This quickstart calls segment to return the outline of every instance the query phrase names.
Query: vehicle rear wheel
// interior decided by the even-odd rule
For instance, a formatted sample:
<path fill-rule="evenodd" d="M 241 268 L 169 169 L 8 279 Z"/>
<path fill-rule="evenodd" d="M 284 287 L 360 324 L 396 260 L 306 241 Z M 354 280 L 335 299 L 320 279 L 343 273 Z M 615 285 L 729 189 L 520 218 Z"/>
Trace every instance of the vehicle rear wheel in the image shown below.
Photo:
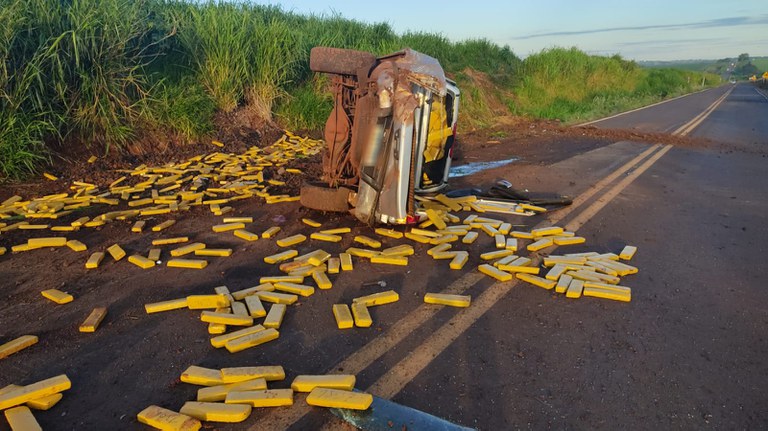
<path fill-rule="evenodd" d="M 323 183 L 313 182 L 302 185 L 300 192 L 300 202 L 304 207 L 322 211 L 345 212 L 349 211 L 349 207 L 348 198 L 351 190 L 344 187 L 332 188 Z"/>
<path fill-rule="evenodd" d="M 370 68 L 374 64 L 376 59 L 374 55 L 367 52 L 345 49 L 326 47 L 315 47 L 311 49 L 310 60 L 310 69 L 315 72 L 348 75 L 356 75 L 359 69 L 364 68 Z"/>

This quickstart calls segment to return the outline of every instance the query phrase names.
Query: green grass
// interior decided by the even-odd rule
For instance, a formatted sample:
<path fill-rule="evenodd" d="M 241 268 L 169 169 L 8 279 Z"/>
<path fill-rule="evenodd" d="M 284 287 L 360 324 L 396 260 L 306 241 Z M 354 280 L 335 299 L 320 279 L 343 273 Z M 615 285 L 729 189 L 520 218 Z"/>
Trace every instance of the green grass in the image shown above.
<path fill-rule="evenodd" d="M 332 106 L 326 79 L 309 71 L 309 53 L 313 46 L 328 46 L 368 51 L 380 56 L 409 47 L 439 59 L 448 76 L 458 81 L 462 92 L 460 120 L 462 131 L 493 126 L 498 116 L 513 114 L 577 121 L 698 89 L 703 75 L 691 71 L 646 69 L 618 57 L 590 56 L 576 49 L 550 48 L 521 61 L 508 46 L 500 46 L 482 38 L 454 42 L 440 34 L 421 32 L 396 33 L 388 23 L 368 23 L 347 19 L 340 15 L 300 15 L 280 8 L 239 1 L 137 0 L 0 0 L 0 174 L 5 179 L 20 178 L 35 172 L 50 159 L 49 149 L 52 143 L 65 151 L 72 146 L 88 146 L 97 151 L 119 150 L 135 141 L 165 139 L 178 143 L 200 140 L 215 132 L 215 113 L 242 109 L 264 121 L 295 129 L 321 129 Z M 709 75 L 705 76 L 705 85 L 717 84 Z"/>

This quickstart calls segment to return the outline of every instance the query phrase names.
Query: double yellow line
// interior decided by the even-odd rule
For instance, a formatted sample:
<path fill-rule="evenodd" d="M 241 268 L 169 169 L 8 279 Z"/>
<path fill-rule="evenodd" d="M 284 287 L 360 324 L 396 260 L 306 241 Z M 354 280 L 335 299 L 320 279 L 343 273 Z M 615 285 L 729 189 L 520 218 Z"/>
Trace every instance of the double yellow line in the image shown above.
<path fill-rule="evenodd" d="M 710 106 L 697 116 L 693 119 L 680 127 L 672 133 L 672 135 L 679 136 L 686 136 L 703 122 L 727 97 L 733 91 L 734 87 L 732 87 L 727 91 L 720 97 L 713 102 Z"/>
<path fill-rule="evenodd" d="M 516 279 L 505 283 L 496 283 L 488 288 L 473 301 L 472 306 L 460 311 L 373 383 L 364 390 L 382 398 L 391 398 L 397 394 L 463 333 L 519 283 Z M 613 199 L 668 152 L 673 146 L 656 144 L 644 151 L 605 177 L 575 199 L 572 205 L 552 213 L 548 219 L 535 226 L 542 227 L 559 223 L 578 210 L 585 207 L 568 221 L 565 227 L 571 231 L 576 231 L 593 217 Z M 341 369 L 347 374 L 359 374 L 394 348 L 408 336 L 427 322 L 440 310 L 436 307 L 421 305 L 382 334 L 345 359 L 330 368 L 330 372 Z M 270 412 L 248 430 L 283 430 L 298 422 L 312 410 L 310 406 L 298 399 L 291 409 Z M 468 290 L 485 277 L 479 272 L 465 274 L 444 289 L 441 293 L 459 294 Z M 683 135 L 689 133 L 699 124 L 728 96 L 730 90 L 704 111 L 674 133 Z M 535 254 L 533 264 L 540 264 L 540 258 Z"/>

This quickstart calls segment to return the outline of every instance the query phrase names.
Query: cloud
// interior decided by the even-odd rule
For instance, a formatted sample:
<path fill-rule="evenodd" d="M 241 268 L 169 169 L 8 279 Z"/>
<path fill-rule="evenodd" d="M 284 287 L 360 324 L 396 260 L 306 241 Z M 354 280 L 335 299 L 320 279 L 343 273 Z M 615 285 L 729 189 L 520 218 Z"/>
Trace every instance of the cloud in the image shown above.
<path fill-rule="evenodd" d="M 729 27 L 738 26 L 768 24 L 768 15 L 763 15 L 759 17 L 744 16 L 723 18 L 690 23 L 672 24 L 637 26 L 613 27 L 597 29 L 570 31 L 551 32 L 515 37 L 511 38 L 514 40 L 521 40 L 557 36 L 569 36 L 590 34 L 616 32 L 631 31 L 656 30 L 675 30 L 679 29 Z"/>

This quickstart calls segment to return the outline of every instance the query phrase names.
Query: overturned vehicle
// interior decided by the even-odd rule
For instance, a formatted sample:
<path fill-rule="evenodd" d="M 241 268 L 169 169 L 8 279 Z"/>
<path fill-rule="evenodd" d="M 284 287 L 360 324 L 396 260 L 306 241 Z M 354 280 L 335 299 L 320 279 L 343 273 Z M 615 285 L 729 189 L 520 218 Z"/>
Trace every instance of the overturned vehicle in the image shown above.
<path fill-rule="evenodd" d="M 401 224 L 416 222 L 418 218 L 414 193 L 435 193 L 446 186 L 454 146 L 460 93 L 455 83 L 447 79 L 437 59 L 408 49 L 378 58 L 367 52 L 316 46 L 311 52 L 310 67 L 313 71 L 330 74 L 334 98 L 334 107 L 325 125 L 324 136 L 326 147 L 323 156 L 323 175 L 320 181 L 305 184 L 301 191 L 301 203 L 306 207 L 326 211 L 350 211 L 360 220 L 371 225 L 378 223 Z"/>

